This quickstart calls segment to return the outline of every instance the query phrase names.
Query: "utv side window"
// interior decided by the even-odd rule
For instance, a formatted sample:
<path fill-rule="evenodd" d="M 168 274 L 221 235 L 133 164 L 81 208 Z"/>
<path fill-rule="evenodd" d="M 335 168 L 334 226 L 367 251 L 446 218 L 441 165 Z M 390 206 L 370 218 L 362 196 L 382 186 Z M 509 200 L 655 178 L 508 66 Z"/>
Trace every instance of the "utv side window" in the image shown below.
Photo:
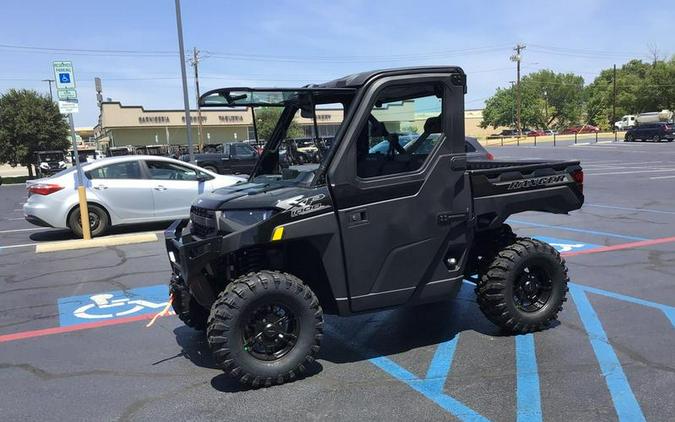
<path fill-rule="evenodd" d="M 442 103 L 443 87 L 439 84 L 430 83 L 426 84 L 387 87 L 379 94 L 368 120 L 357 141 L 357 176 L 363 178 L 369 178 L 415 171 L 422 166 L 441 138 L 442 132 Z"/>

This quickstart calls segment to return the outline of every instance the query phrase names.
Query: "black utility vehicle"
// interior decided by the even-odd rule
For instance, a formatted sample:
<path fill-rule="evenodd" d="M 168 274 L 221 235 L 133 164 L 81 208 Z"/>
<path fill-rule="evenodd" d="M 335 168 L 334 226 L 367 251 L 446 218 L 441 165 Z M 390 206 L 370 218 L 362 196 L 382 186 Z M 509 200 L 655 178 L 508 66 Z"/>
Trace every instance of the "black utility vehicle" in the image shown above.
<path fill-rule="evenodd" d="M 65 155 L 64 151 L 38 151 L 34 153 L 34 163 L 36 170 L 36 174 L 38 178 L 48 177 L 66 168 Z"/>
<path fill-rule="evenodd" d="M 250 174 L 253 170 L 259 157 L 257 152 L 254 147 L 246 143 L 240 142 L 223 143 L 217 146 L 210 145 L 210 152 L 194 154 L 194 164 L 213 172 L 221 174 Z M 189 155 L 183 155 L 179 158 L 184 161 L 189 161 Z"/>
<path fill-rule="evenodd" d="M 189 326 L 206 331 L 214 358 L 228 374 L 256 387 L 294 380 L 317 355 L 323 332 L 323 313 L 345 315 L 403 305 L 413 305 L 453 298 L 465 278 L 475 279 L 478 305 L 490 320 L 508 332 L 523 333 L 542 329 L 555 319 L 565 300 L 568 280 L 566 265 L 554 248 L 534 239 L 517 237 L 504 222 L 509 215 L 525 211 L 540 211 L 563 214 L 582 207 L 583 173 L 578 161 L 466 161 L 464 117 L 465 74 L 459 67 L 421 67 L 360 73 L 323 84 L 294 89 L 217 89 L 201 96 L 201 107 L 283 106 L 281 116 L 248 182 L 200 196 L 192 206 L 188 232 L 183 233 L 189 221 L 176 221 L 166 232 L 166 245 L 173 272 L 170 284 L 175 312 Z M 279 166 L 279 147 L 296 112 L 315 120 L 315 109 L 335 102 L 344 106 L 344 119 L 329 149 L 317 163 Z M 413 132 L 420 135 L 416 144 L 425 148 L 401 147 L 399 136 Z M 391 144 L 385 153 L 370 151 L 384 138 Z M 431 149 L 425 139 L 433 139 Z"/>
<path fill-rule="evenodd" d="M 630 142 L 638 140 L 660 142 L 661 140 L 665 140 L 671 142 L 675 139 L 675 123 L 663 122 L 658 122 L 654 123 L 648 123 L 640 124 L 631 128 L 626 131 L 624 141 L 626 142 Z"/>

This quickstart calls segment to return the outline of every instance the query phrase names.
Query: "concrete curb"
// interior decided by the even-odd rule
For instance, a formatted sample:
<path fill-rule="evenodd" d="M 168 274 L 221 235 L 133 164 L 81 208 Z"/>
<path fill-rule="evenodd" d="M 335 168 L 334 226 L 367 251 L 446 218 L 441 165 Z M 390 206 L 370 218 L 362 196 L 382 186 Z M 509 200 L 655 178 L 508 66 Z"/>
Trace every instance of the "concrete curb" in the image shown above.
<path fill-rule="evenodd" d="M 140 233 L 138 234 L 124 235 L 114 236 L 110 236 L 88 240 L 84 240 L 80 239 L 36 244 L 35 253 L 41 253 L 90 248 L 113 246 L 152 242 L 158 241 L 159 239 L 156 233 Z"/>

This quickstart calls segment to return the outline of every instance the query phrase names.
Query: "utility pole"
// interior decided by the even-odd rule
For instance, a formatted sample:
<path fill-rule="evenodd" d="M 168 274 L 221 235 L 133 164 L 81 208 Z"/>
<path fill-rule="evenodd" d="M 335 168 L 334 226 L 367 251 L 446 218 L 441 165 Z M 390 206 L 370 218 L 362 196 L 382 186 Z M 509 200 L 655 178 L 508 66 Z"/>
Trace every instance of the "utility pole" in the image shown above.
<path fill-rule="evenodd" d="M 616 85 L 617 73 L 616 66 L 614 63 L 613 70 L 613 95 L 612 116 L 612 123 L 611 121 L 612 127 L 614 132 L 616 132 L 616 128 L 615 124 L 616 120 Z"/>
<path fill-rule="evenodd" d="M 203 149 L 203 128 L 201 110 L 199 102 L 200 95 L 199 80 L 198 66 L 200 61 L 200 52 L 195 46 L 193 49 L 193 56 L 191 60 L 191 64 L 194 68 L 195 81 L 196 93 L 196 102 L 198 117 L 198 124 L 199 146 L 199 150 L 202 151 Z"/>
<path fill-rule="evenodd" d="M 516 128 L 518 132 L 519 136 L 522 136 L 521 113 L 521 104 L 520 81 L 520 75 L 521 55 L 521 51 L 527 47 L 525 45 L 517 44 L 513 50 L 517 52 L 510 59 L 516 62 L 517 66 L 516 94 L 516 112 L 517 116 Z"/>
<path fill-rule="evenodd" d="M 46 82 L 48 82 L 49 86 L 49 88 L 50 100 L 53 101 L 52 87 L 52 83 L 56 81 L 53 79 L 44 79 L 41 81 Z"/>
<path fill-rule="evenodd" d="M 185 53 L 183 39 L 182 21 L 181 14 L 180 0 L 175 0 L 176 16 L 177 28 L 179 47 L 179 53 L 181 68 L 182 83 L 184 103 L 187 141 L 188 145 L 189 161 L 194 162 L 193 142 L 192 137 L 191 121 L 187 80 L 186 72 Z"/>

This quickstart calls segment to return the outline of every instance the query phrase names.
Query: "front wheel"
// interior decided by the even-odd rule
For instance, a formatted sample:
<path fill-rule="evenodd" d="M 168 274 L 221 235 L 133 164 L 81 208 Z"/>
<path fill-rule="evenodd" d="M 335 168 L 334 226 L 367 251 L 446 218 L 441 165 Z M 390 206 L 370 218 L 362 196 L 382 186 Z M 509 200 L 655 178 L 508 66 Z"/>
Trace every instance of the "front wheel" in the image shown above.
<path fill-rule="evenodd" d="M 175 313 L 184 324 L 198 331 L 205 331 L 209 314 L 209 310 L 201 306 L 191 294 L 188 288 L 183 284 L 182 280 L 174 276 L 170 282 L 170 293 L 173 299 L 172 306 Z"/>
<path fill-rule="evenodd" d="M 501 328 L 514 333 L 527 333 L 543 329 L 556 319 L 566 299 L 568 278 L 566 264 L 555 249 L 546 243 L 528 238 L 518 238 L 514 243 L 501 249 L 482 273 L 476 287 L 477 301 L 481 310 L 489 320 Z"/>
<path fill-rule="evenodd" d="M 217 173 L 219 173 L 216 167 L 208 165 L 206 165 L 202 167 L 202 168 L 213 173 L 219 174 Z"/>
<path fill-rule="evenodd" d="M 106 211 L 100 206 L 92 204 L 88 204 L 88 209 L 91 238 L 103 235 L 110 229 L 110 219 Z M 71 211 L 68 220 L 68 225 L 73 233 L 78 237 L 83 237 L 81 218 L 79 205 Z"/>
<path fill-rule="evenodd" d="M 656 135 L 654 137 L 653 135 L 652 141 L 655 142 L 660 142 L 661 139 L 660 136 Z"/>
<path fill-rule="evenodd" d="M 208 322 L 207 335 L 215 360 L 230 376 L 238 378 L 241 383 L 257 387 L 290 382 L 305 371 L 318 352 L 323 331 L 323 314 L 318 300 L 310 288 L 295 276 L 275 271 L 261 271 L 247 274 L 230 283 L 213 304 Z"/>

